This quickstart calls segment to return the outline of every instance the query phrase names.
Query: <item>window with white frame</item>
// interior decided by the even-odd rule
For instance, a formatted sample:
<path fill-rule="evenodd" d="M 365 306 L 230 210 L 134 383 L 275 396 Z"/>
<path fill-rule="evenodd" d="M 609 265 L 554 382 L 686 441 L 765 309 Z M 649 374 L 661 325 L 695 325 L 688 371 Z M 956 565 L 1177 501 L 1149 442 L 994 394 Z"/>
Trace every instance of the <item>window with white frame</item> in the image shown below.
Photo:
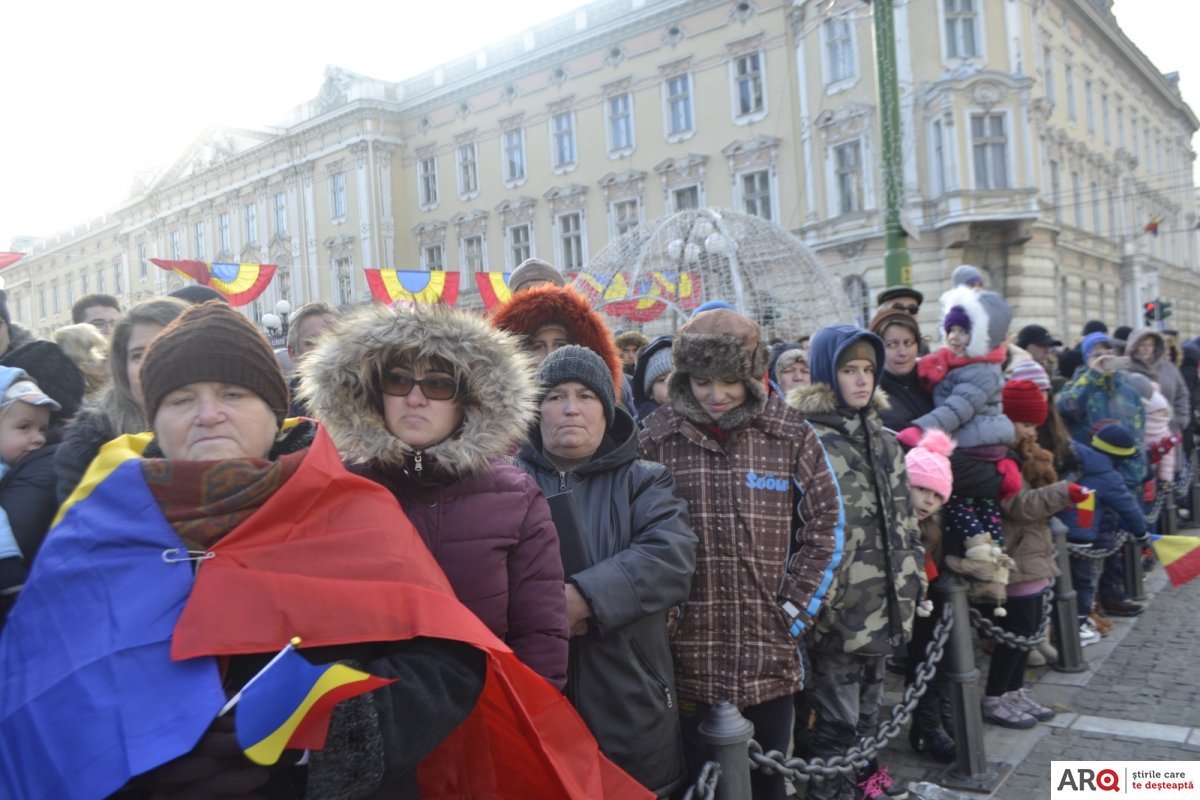
<path fill-rule="evenodd" d="M 436 157 L 430 156 L 419 160 L 418 170 L 419 192 L 419 201 L 421 209 L 426 210 L 434 208 L 438 202 L 437 167 Z"/>
<path fill-rule="evenodd" d="M 700 207 L 700 187 L 696 185 L 676 188 L 671 192 L 672 206 L 672 211 L 676 212 L 684 210 L 697 209 Z"/>
<path fill-rule="evenodd" d="M 97 270 L 97 293 L 106 293 L 107 283 L 106 275 L 103 266 Z"/>
<path fill-rule="evenodd" d="M 243 214 L 245 230 L 245 243 L 252 245 L 257 244 L 258 240 L 257 217 L 257 206 L 256 202 L 248 202 L 243 208 Z"/>
<path fill-rule="evenodd" d="M 582 212 L 575 211 L 558 217 L 559 261 L 562 270 L 577 270 L 582 268 L 584 264 L 583 219 Z"/>
<path fill-rule="evenodd" d="M 1098 183 L 1092 182 L 1090 185 L 1090 194 L 1092 225 L 1092 232 L 1098 236 L 1102 233 L 1101 227 L 1100 192 Z"/>
<path fill-rule="evenodd" d="M 1136 115 L 1131 114 L 1130 121 L 1130 150 L 1132 155 L 1136 158 L 1138 151 L 1138 121 Z"/>
<path fill-rule="evenodd" d="M 1096 129 L 1095 126 L 1095 108 L 1093 86 L 1091 80 L 1086 80 L 1084 85 L 1085 97 L 1085 111 L 1087 128 L 1088 134 L 1094 134 Z"/>
<path fill-rule="evenodd" d="M 770 183 L 770 175 L 767 169 L 746 173 L 740 176 L 740 185 L 742 204 L 745 213 L 761 217 L 769 220 L 773 219 L 772 214 Z"/>
<path fill-rule="evenodd" d="M 1124 122 L 1124 112 L 1122 107 L 1118 106 L 1116 109 L 1116 119 L 1117 141 L 1119 147 L 1124 148 L 1126 144 Z"/>
<path fill-rule="evenodd" d="M 624 199 L 613 202 L 611 210 L 614 236 L 621 236 L 636 227 L 640 222 L 640 202 L 636 199 Z"/>
<path fill-rule="evenodd" d="M 75 301 L 74 284 L 70 279 L 65 280 L 66 292 L 66 305 L 69 307 L 73 306 Z"/>
<path fill-rule="evenodd" d="M 350 304 L 353 300 L 353 283 L 349 258 L 337 258 L 334 263 L 335 278 L 337 288 L 338 304 L 343 305 Z"/>
<path fill-rule="evenodd" d="M 843 289 L 851 307 L 854 311 L 860 325 L 865 325 L 871 318 L 871 298 L 869 285 L 863 275 L 854 275 L 843 279 Z"/>
<path fill-rule="evenodd" d="M 459 145 L 456 151 L 458 186 L 458 192 L 461 198 L 467 198 L 475 196 L 479 191 L 477 147 L 475 142 Z"/>
<path fill-rule="evenodd" d="M 46 290 L 44 286 L 40 286 L 38 292 L 40 315 L 43 317 L 47 316 Z"/>
<path fill-rule="evenodd" d="M 519 127 L 505 131 L 502 138 L 504 162 L 504 182 L 510 185 L 525 181 L 526 167 L 524 129 Z"/>
<path fill-rule="evenodd" d="M 1053 62 L 1053 55 L 1050 47 L 1043 48 L 1043 74 L 1045 86 L 1045 92 L 1046 98 L 1052 105 L 1057 103 L 1057 87 L 1054 79 Z"/>
<path fill-rule="evenodd" d="M 1073 171 L 1071 175 L 1072 187 L 1073 215 L 1073 223 L 1076 228 L 1083 228 L 1083 214 L 1082 207 L 1083 199 L 1082 194 L 1081 177 L 1079 172 Z"/>
<path fill-rule="evenodd" d="M 531 224 L 525 223 L 508 227 L 508 262 L 507 266 L 510 271 L 532 256 Z"/>
<path fill-rule="evenodd" d="M 1112 140 L 1112 128 L 1109 127 L 1109 97 L 1107 93 L 1100 95 L 1100 127 L 1104 128 L 1104 144 L 1109 144 Z"/>
<path fill-rule="evenodd" d="M 139 243 L 137 247 L 137 254 L 139 270 L 139 279 L 144 282 L 148 276 L 148 266 L 147 247 L 145 243 Z"/>
<path fill-rule="evenodd" d="M 978 17 L 975 0 L 944 0 L 944 19 L 947 56 L 951 58 L 971 58 L 979 55 L 978 38 Z"/>
<path fill-rule="evenodd" d="M 634 144 L 634 135 L 632 111 L 632 94 L 627 92 L 608 98 L 606 106 L 608 120 L 609 150 L 609 156 L 625 155 L 632 151 Z"/>
<path fill-rule="evenodd" d="M 471 272 L 481 272 L 485 270 L 485 258 L 482 234 L 463 237 L 460 241 L 461 270 Z"/>
<path fill-rule="evenodd" d="M 194 224 L 194 248 L 195 258 L 201 260 L 205 260 L 205 226 L 203 221 Z"/>
<path fill-rule="evenodd" d="M 181 238 L 179 230 L 172 230 L 170 237 L 170 243 L 172 258 L 174 260 L 178 260 L 182 258 L 181 247 Z"/>
<path fill-rule="evenodd" d="M 218 228 L 219 248 L 224 251 L 231 250 L 230 220 L 230 216 L 228 212 L 223 212 L 218 217 Z"/>
<path fill-rule="evenodd" d="M 1077 109 L 1075 87 L 1073 77 L 1073 69 L 1069 64 L 1064 67 L 1064 75 L 1065 91 L 1068 119 L 1073 122 L 1077 120 Z"/>
<path fill-rule="evenodd" d="M 860 142 L 854 141 L 837 146 L 833 148 L 835 176 L 838 196 L 838 213 L 843 214 L 857 212 L 863 210 L 863 175 Z"/>
<path fill-rule="evenodd" d="M 280 236 L 287 235 L 287 201 L 285 192 L 279 192 L 274 194 L 274 211 L 275 233 Z"/>
<path fill-rule="evenodd" d="M 573 165 L 577 162 L 576 147 L 575 120 L 574 111 L 566 110 L 553 115 L 551 122 L 553 142 L 553 168 L 562 169 Z"/>
<path fill-rule="evenodd" d="M 1062 195 L 1061 176 L 1061 169 L 1059 163 L 1054 160 L 1049 161 L 1050 183 L 1050 201 L 1053 207 L 1055 220 L 1061 222 Z"/>
<path fill-rule="evenodd" d="M 331 209 L 331 215 L 333 219 L 341 219 L 345 217 L 347 213 L 345 172 L 339 171 L 330 175 Z"/>
<path fill-rule="evenodd" d="M 439 271 L 444 269 L 443 248 L 441 244 L 425 246 L 422 250 L 422 265 L 426 270 L 433 271 Z"/>
<path fill-rule="evenodd" d="M 933 187 L 936 196 L 945 193 L 948 187 L 944 128 L 942 119 L 934 119 L 931 123 L 930 136 L 931 164 Z"/>
<path fill-rule="evenodd" d="M 1117 232 L 1117 207 L 1114 192 L 1110 187 L 1107 191 L 1108 223 L 1108 232 L 1110 237 L 1115 236 Z"/>
<path fill-rule="evenodd" d="M 971 115 L 971 123 L 975 186 L 976 189 L 998 189 L 1009 188 L 1008 165 L 1008 142 L 1006 130 L 1006 119 L 1004 113 L 980 113 Z"/>
<path fill-rule="evenodd" d="M 56 314 L 60 313 L 61 309 L 61 305 L 59 287 L 57 283 L 52 285 L 53 312 Z"/>
<path fill-rule="evenodd" d="M 765 99 L 763 65 L 763 55 L 759 51 L 736 57 L 735 65 L 736 117 L 747 117 L 760 114 L 765 111 Z"/>
<path fill-rule="evenodd" d="M 80 273 L 80 284 L 81 296 L 88 294 L 89 290 L 90 277 L 88 273 L 85 271 Z"/>
<path fill-rule="evenodd" d="M 826 85 L 831 86 L 851 81 L 856 77 L 857 62 L 855 52 L 852 25 L 850 20 L 841 17 L 827 19 L 823 24 L 823 32 L 825 48 Z"/>
<path fill-rule="evenodd" d="M 123 272 L 120 264 L 117 264 L 114 268 L 114 291 L 118 296 L 122 294 L 124 290 L 123 283 Z"/>
<path fill-rule="evenodd" d="M 694 131 L 694 119 L 692 95 L 692 84 L 690 72 L 669 78 L 666 82 L 666 95 L 667 129 L 668 137 L 677 137 Z"/>

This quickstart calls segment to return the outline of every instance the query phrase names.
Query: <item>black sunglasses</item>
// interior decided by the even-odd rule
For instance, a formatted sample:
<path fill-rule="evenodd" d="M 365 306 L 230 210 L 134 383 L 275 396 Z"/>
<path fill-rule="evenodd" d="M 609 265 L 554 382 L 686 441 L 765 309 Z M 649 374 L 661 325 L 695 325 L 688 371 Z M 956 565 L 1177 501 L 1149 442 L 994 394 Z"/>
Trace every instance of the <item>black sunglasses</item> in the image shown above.
<path fill-rule="evenodd" d="M 412 392 L 413 388 L 419 386 L 424 397 L 430 400 L 449 400 L 454 398 L 458 391 L 458 382 L 451 378 L 445 377 L 427 377 L 419 380 L 409 375 L 389 371 L 384 373 L 381 381 L 383 394 L 402 397 L 408 396 Z"/>
<path fill-rule="evenodd" d="M 920 306 L 916 304 L 912 304 L 892 303 L 891 308 L 895 310 L 905 311 L 914 316 L 918 314 L 920 309 Z"/>

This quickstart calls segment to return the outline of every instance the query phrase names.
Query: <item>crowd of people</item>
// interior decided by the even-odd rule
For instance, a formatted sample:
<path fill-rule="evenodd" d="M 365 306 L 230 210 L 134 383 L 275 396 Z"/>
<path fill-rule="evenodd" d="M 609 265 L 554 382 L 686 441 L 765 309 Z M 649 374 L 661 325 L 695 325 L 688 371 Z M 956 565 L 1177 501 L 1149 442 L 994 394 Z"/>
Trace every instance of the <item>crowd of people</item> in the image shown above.
<path fill-rule="evenodd" d="M 71 796 L 435 797 L 496 791 L 525 740 L 573 753 L 545 767 L 557 796 L 681 797 L 708 757 L 701 727 L 719 702 L 732 702 L 753 725 L 762 749 L 830 760 L 878 728 L 888 661 L 904 663 L 911 683 L 940 612 L 939 573 L 963 575 L 970 598 L 997 627 L 1030 637 L 1058 574 L 1050 530 L 1062 524 L 1075 544 L 1109 550 L 1122 530 L 1144 538 L 1148 503 L 1171 486 L 1191 455 L 1199 347 L 1161 329 L 1115 330 L 1092 320 L 1071 349 L 1038 324 L 1011 331 L 1013 311 L 974 266 L 958 267 L 940 298 L 938 333 L 921 331 L 922 294 L 906 286 L 885 289 L 867 329 L 837 324 L 767 343 L 759 324 L 722 301 L 704 303 L 669 336 L 616 331 L 549 264 L 532 258 L 511 275 L 512 300 L 489 317 L 438 306 L 336 308 L 316 302 L 293 314 L 285 358 L 220 297 L 156 297 L 123 310 L 115 298 L 92 294 L 76 303 L 71 324 L 43 343 L 12 322 L 0 297 L 0 679 L 9 687 L 0 700 L 0 786 L 13 795 L 72 787 Z M 339 704 L 323 748 L 262 768 L 231 744 L 237 714 L 216 714 L 293 635 L 312 664 L 347 662 L 394 683 Z M 994 643 L 980 711 L 992 725 L 1026 729 L 1055 716 L 1023 687 L 1027 664 L 1050 652 Z M 1142 613 L 1124 591 L 1122 555 L 1071 559 L 1082 644 L 1100 640 L 1113 617 Z M 874 760 L 853 774 L 811 780 L 802 790 L 814 800 L 907 796 Z M 910 746 L 943 762 L 955 758 L 938 676 L 913 715 Z M 106 735 L 103 742 L 30 731 L 50 703 L 70 703 Z M 96 671 L 116 644 L 138 651 L 137 669 Z M 785 778 L 753 772 L 753 797 L 783 800 Z M 152 694 L 187 685 L 191 701 Z"/>

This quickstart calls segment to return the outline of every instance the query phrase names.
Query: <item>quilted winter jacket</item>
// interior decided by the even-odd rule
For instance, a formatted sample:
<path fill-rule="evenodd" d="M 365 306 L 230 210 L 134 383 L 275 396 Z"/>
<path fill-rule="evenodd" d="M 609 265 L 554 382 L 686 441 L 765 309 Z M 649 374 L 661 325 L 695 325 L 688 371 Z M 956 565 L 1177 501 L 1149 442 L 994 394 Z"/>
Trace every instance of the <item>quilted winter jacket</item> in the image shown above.
<path fill-rule="evenodd" d="M 1074 441 L 1084 444 L 1091 443 L 1092 427 L 1103 420 L 1113 420 L 1130 429 L 1136 442 L 1142 442 L 1145 426 L 1145 413 L 1144 406 L 1136 390 L 1125 382 L 1125 378 L 1120 372 L 1102 373 L 1084 366 L 1059 393 L 1056 402 L 1061 415 Z M 1147 476 L 1147 460 L 1140 448 L 1136 455 L 1124 460 L 1119 469 L 1127 487 L 1136 492 Z"/>
<path fill-rule="evenodd" d="M 726 699 L 740 709 L 797 692 L 804 682 L 796 644 L 780 602 L 785 599 L 795 605 L 807 627 L 827 596 L 842 538 L 841 501 L 827 459 L 813 428 L 774 392 L 766 399 L 763 410 L 719 439 L 713 431 L 684 418 L 673 406 L 663 407 L 646 419 L 639 443 L 643 457 L 665 464 L 675 476 L 677 494 L 687 501 L 693 528 L 699 537 L 695 579 L 671 641 L 680 696 L 710 704 Z M 793 543 L 791 563 L 787 561 L 789 540 Z"/>
<path fill-rule="evenodd" d="M 826 601 L 808 637 L 813 650 L 884 656 L 910 639 L 916 603 L 924 597 L 926 585 L 923 550 L 901 449 L 892 436 L 884 432 L 878 409 L 887 406 L 886 396 L 877 390 L 871 409 L 857 413 L 839 409 L 829 384 L 817 383 L 791 391 L 787 402 L 802 413 L 817 432 L 838 481 L 843 504 L 845 537 L 840 562 Z"/>
<path fill-rule="evenodd" d="M 571 638 L 566 694 L 588 725 L 605 755 L 645 786 L 663 797 L 680 787 L 686 775 L 676 703 L 677 699 L 667 627 L 667 611 L 687 598 L 695 565 L 697 539 L 689 524 L 687 505 L 675 494 L 672 474 L 661 465 L 638 459 L 635 422 L 623 409 L 616 409 L 615 420 L 593 460 L 571 472 L 562 473 L 542 455 L 540 433 L 536 428 L 519 454 L 518 464 L 535 479 L 547 496 L 571 491 L 580 531 L 585 534 L 589 567 L 568 576 L 587 600 L 592 610 L 588 634 Z"/>
<path fill-rule="evenodd" d="M 1057 515 L 1068 527 L 1068 540 L 1074 543 L 1091 543 L 1096 541 L 1098 531 L 1123 529 L 1139 537 L 1146 532 L 1146 521 L 1140 506 L 1128 488 L 1109 456 L 1083 444 L 1072 442 L 1072 447 L 1081 467 L 1078 472 L 1062 476 L 1073 482 L 1093 489 L 1096 493 L 1096 504 L 1091 525 L 1084 527 L 1079 524 L 1077 509 L 1073 506 Z"/>
<path fill-rule="evenodd" d="M 1011 421 L 1002 413 L 1001 396 L 1004 381 L 1000 365 L 989 363 L 972 363 L 950 370 L 944 379 L 938 383 L 933 392 L 934 410 L 911 423 L 924 430 L 939 429 L 954 438 L 959 449 L 964 449 L 993 445 L 1009 445 L 1016 436 Z"/>
<path fill-rule="evenodd" d="M 528 362 L 516 339 L 472 315 L 440 307 L 398 314 L 382 306 L 370 306 L 342 318 L 301 365 L 299 397 L 326 428 L 350 469 L 376 481 L 394 493 L 446 574 L 458 598 L 510 647 L 523 662 L 561 689 L 566 677 L 568 628 L 558 537 L 545 499 L 529 476 L 504 461 L 522 438 L 534 415 L 534 392 Z M 457 430 L 442 441 L 418 452 L 390 433 L 380 412 L 378 376 L 401 355 L 407 360 L 435 356 L 449 363 L 461 381 L 459 406 L 464 416 Z"/>

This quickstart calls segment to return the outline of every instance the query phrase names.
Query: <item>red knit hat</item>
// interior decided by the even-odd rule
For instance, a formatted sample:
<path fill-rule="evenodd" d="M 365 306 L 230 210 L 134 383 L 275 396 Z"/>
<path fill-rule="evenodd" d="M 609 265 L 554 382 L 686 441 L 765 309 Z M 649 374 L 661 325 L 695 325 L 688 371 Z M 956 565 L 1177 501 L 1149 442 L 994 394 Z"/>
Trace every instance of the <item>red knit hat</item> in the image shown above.
<path fill-rule="evenodd" d="M 1038 426 L 1044 424 L 1049 412 L 1049 408 L 1042 392 L 1033 381 L 1021 379 L 1007 381 L 1002 392 L 1003 413 L 1012 421 Z"/>

